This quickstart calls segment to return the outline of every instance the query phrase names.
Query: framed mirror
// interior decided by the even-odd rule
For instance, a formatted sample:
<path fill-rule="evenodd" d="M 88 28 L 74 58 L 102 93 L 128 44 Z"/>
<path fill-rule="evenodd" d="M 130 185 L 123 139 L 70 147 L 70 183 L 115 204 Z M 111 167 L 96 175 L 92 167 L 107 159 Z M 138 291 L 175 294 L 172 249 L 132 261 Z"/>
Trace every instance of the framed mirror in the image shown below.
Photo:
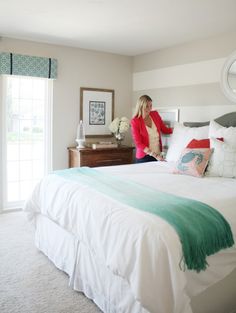
<path fill-rule="evenodd" d="M 236 102 L 236 51 L 228 57 L 223 67 L 222 72 L 221 82 L 223 91 L 227 98 L 232 101 Z"/>

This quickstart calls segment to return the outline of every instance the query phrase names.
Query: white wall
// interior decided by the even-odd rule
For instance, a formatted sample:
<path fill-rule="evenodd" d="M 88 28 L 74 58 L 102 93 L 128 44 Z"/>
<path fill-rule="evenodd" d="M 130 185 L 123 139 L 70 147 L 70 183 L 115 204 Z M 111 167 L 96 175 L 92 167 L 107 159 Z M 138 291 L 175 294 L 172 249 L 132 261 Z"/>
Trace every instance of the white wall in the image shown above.
<path fill-rule="evenodd" d="M 132 58 L 124 56 L 117 55 L 61 46 L 18 40 L 7 38 L 0 38 L 0 51 L 55 58 L 58 60 L 58 78 L 54 81 L 53 106 L 53 168 L 58 169 L 68 167 L 68 160 L 67 147 L 75 145 L 76 128 L 80 118 L 79 114 L 80 110 L 80 87 L 115 89 L 115 116 L 124 116 L 131 117 L 132 87 Z"/>
<path fill-rule="evenodd" d="M 222 68 L 226 59 L 232 52 L 236 50 L 236 32 L 210 38 L 196 41 L 134 57 L 133 62 L 133 107 L 141 94 L 147 94 L 151 96 L 155 107 L 176 108 L 180 108 L 180 120 L 195 120 L 201 118 L 201 120 L 208 120 L 209 116 L 213 118 L 225 113 L 236 110 L 236 104 L 228 100 L 222 92 L 220 81 Z"/>

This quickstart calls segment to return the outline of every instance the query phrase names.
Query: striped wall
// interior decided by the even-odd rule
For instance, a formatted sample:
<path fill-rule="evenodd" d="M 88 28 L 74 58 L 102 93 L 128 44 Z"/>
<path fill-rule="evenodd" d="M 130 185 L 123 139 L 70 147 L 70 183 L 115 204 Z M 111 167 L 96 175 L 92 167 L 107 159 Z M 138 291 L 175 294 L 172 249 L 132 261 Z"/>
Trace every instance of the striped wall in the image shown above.
<path fill-rule="evenodd" d="M 221 75 L 222 69 L 227 58 L 236 48 L 236 33 L 229 33 L 229 34 L 218 37 L 181 45 L 177 47 L 165 49 L 148 54 L 134 57 L 133 68 L 133 108 L 139 96 L 146 94 L 152 97 L 154 106 L 158 108 L 178 108 L 180 111 L 180 119 L 203 120 L 216 117 L 224 113 L 236 110 L 236 104 L 228 100 L 222 92 L 221 83 Z"/>
<path fill-rule="evenodd" d="M 133 90 L 136 91 L 146 89 L 146 90 L 158 88 L 169 88 L 176 87 L 197 85 L 201 84 L 220 83 L 221 70 L 225 62 L 225 58 L 219 58 L 221 59 L 210 60 L 189 64 L 185 64 L 169 67 L 136 73 L 133 74 Z"/>

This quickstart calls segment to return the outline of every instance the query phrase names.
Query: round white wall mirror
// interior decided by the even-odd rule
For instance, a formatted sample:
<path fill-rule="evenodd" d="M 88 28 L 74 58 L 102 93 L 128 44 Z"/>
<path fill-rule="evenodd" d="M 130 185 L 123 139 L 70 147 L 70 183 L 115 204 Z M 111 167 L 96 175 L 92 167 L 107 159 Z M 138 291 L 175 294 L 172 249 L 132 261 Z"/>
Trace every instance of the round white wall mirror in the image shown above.
<path fill-rule="evenodd" d="M 223 67 L 222 72 L 221 82 L 223 91 L 227 98 L 232 101 L 236 102 L 236 52 L 233 53 L 233 54 L 228 57 Z"/>

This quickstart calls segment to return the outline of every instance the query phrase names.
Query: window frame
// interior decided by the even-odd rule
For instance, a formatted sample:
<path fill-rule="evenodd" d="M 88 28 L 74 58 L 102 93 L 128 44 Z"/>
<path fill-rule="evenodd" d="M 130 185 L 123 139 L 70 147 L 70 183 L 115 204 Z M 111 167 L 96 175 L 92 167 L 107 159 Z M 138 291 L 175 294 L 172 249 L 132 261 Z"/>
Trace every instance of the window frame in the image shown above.
<path fill-rule="evenodd" d="M 1 140 L 1 149 L 2 151 L 0 159 L 0 174 L 2 174 L 0 180 L 0 186 L 3 186 L 0 189 L 0 212 L 11 209 L 22 208 L 24 201 L 16 201 L 8 202 L 7 199 L 7 139 L 7 116 L 6 95 L 7 79 L 13 77 L 21 78 L 26 79 L 38 79 L 47 80 L 45 87 L 46 87 L 45 94 L 45 103 L 44 126 L 45 124 L 44 141 L 45 152 L 44 159 L 44 173 L 45 175 L 52 170 L 52 137 L 53 121 L 52 117 L 53 107 L 53 80 L 44 78 L 32 77 L 21 76 L 7 75 L 2 75 L 0 78 L 0 87 L 2 91 L 1 108 L 1 112 L 0 110 L 2 116 L 1 121 L 2 126 L 0 130 Z"/>

